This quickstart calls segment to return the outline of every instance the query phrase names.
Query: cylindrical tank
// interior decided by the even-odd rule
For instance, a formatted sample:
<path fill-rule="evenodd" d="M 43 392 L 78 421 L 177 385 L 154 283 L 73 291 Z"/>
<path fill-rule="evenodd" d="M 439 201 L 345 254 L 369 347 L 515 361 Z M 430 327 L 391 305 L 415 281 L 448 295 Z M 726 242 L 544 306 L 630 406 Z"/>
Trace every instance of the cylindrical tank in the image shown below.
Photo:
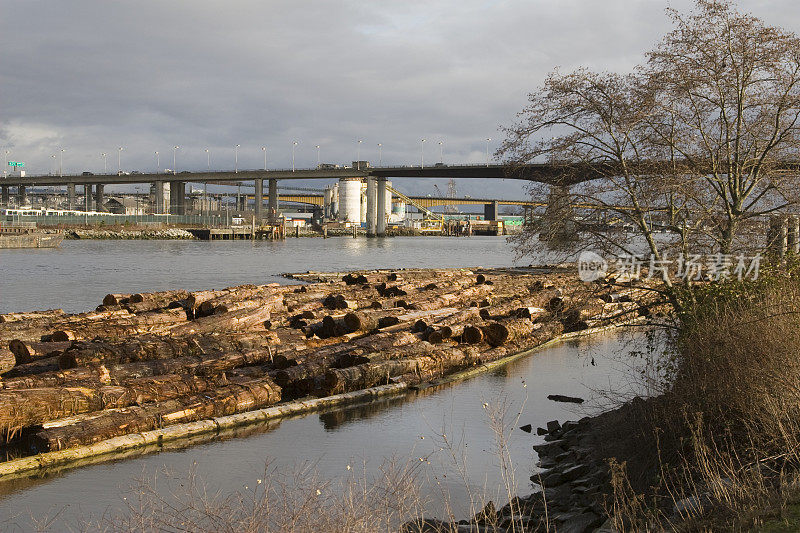
<path fill-rule="evenodd" d="M 333 188 L 329 186 L 324 189 L 323 200 L 323 217 L 327 218 L 331 217 L 332 211 L 332 204 Z"/>
<path fill-rule="evenodd" d="M 333 185 L 332 201 L 331 208 L 331 212 L 330 214 L 331 218 L 338 218 L 339 212 L 339 186 L 338 182 Z"/>
<path fill-rule="evenodd" d="M 401 223 L 405 220 L 406 216 L 406 204 L 402 199 L 398 198 L 393 200 L 391 204 L 391 214 L 389 218 L 390 222 L 397 224 Z"/>
<path fill-rule="evenodd" d="M 362 194 L 361 189 L 361 178 L 340 178 L 339 183 L 339 202 L 338 217 L 340 221 L 347 223 L 359 224 L 361 220 L 361 198 Z"/>

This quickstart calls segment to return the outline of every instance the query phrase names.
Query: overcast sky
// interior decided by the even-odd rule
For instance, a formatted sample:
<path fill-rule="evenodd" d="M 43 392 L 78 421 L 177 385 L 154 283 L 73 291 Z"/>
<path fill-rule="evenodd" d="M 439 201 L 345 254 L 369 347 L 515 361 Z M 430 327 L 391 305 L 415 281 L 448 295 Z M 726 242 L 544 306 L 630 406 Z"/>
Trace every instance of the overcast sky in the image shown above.
<path fill-rule="evenodd" d="M 0 144 L 12 160 L 25 161 L 29 175 L 57 171 L 59 150 L 63 147 L 63 172 L 103 171 L 102 151 L 107 153 L 109 170 L 116 171 L 119 146 L 123 170 L 155 170 L 158 150 L 162 169 L 172 166 L 173 146 L 178 144 L 177 169 L 205 169 L 210 148 L 212 169 L 234 168 L 234 146 L 239 143 L 239 168 L 262 168 L 265 145 L 270 169 L 291 167 L 292 141 L 297 140 L 297 167 L 315 166 L 319 143 L 322 162 L 345 163 L 355 159 L 361 138 L 361 158 L 378 163 L 378 143 L 383 143 L 383 164 L 420 164 L 421 138 L 425 138 L 425 162 L 439 162 L 439 141 L 443 142 L 445 162 L 477 163 L 486 160 L 486 138 L 491 136 L 490 152 L 498 146 L 499 126 L 510 123 L 530 93 L 556 65 L 566 71 L 579 66 L 620 71 L 630 70 L 669 28 L 664 7 L 690 8 L 688 0 L 593 0 L 301 1 L 216 1 L 0 0 Z M 794 0 L 763 1 L 747 0 L 738 4 L 770 23 L 800 33 L 800 5 Z M 469 193 L 494 192 L 483 184 L 463 184 Z"/>

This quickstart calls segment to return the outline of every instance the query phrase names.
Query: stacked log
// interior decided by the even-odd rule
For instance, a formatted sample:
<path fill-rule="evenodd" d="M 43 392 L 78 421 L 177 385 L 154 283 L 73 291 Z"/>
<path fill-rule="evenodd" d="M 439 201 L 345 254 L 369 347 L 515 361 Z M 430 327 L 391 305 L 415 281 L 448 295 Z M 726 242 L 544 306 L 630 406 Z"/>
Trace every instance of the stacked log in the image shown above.
<path fill-rule="evenodd" d="M 565 274 L 535 274 L 511 270 L 434 270 L 363 271 L 344 274 L 307 274 L 308 285 L 252 285 L 191 292 L 177 290 L 148 293 L 109 293 L 95 312 L 70 315 L 59 310 L 0 314 L 0 422 L 9 441 L 21 434 L 32 451 L 45 451 L 92 443 L 120 435 L 269 406 L 282 400 L 354 391 L 399 380 L 414 384 L 487 363 L 535 347 L 566 331 L 624 320 L 648 307 L 652 294 L 637 287 L 590 287 Z"/>

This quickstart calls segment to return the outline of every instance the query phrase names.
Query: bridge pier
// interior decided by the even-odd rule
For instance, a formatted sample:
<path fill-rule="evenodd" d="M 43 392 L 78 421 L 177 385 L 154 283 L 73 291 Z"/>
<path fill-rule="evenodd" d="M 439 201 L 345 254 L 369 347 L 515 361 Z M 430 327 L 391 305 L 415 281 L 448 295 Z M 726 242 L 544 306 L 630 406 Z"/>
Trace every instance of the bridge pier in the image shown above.
<path fill-rule="evenodd" d="M 385 237 L 387 228 L 387 180 L 384 176 L 377 178 L 377 216 L 376 235 L 379 237 Z"/>
<path fill-rule="evenodd" d="M 153 181 L 154 193 L 154 201 L 153 212 L 156 214 L 164 214 L 164 181 Z"/>
<path fill-rule="evenodd" d="M 179 182 L 170 182 L 170 214 L 177 215 L 185 215 L 185 182 Z"/>
<path fill-rule="evenodd" d="M 268 209 L 268 215 L 270 223 L 274 224 L 277 220 L 279 213 L 278 207 L 279 205 L 279 199 L 277 189 L 277 184 L 278 180 L 275 178 L 269 178 L 268 183 L 269 192 Z"/>
<path fill-rule="evenodd" d="M 68 210 L 74 210 L 75 206 L 76 194 L 76 187 L 75 183 L 67 183 Z"/>
<path fill-rule="evenodd" d="M 254 215 L 256 223 L 260 224 L 262 216 L 263 194 L 263 178 L 256 178 L 254 181 Z"/>
<path fill-rule="evenodd" d="M 499 212 L 499 202 L 495 201 L 494 202 L 485 204 L 484 207 L 484 219 L 488 221 L 494 221 L 498 220 Z"/>
<path fill-rule="evenodd" d="M 84 210 L 87 212 L 92 211 L 93 202 L 92 201 L 92 186 L 89 184 L 83 184 L 84 200 Z"/>
<path fill-rule="evenodd" d="M 21 206 L 27 205 L 28 201 L 27 195 L 26 188 L 25 186 L 18 186 L 17 190 L 18 196 L 18 207 L 23 207 Z"/>
<path fill-rule="evenodd" d="M 105 212 L 104 203 L 104 184 L 99 184 L 99 183 L 95 185 L 95 210 L 99 212 Z"/>
<path fill-rule="evenodd" d="M 366 200 L 366 233 L 367 237 L 375 237 L 376 235 L 378 215 L 377 200 L 378 200 L 376 178 L 372 176 L 367 177 Z"/>
<path fill-rule="evenodd" d="M 9 194 L 9 187 L 7 186 L 2 186 L 2 199 L 0 200 L 1 204 L 4 208 L 8 208 L 10 199 Z"/>

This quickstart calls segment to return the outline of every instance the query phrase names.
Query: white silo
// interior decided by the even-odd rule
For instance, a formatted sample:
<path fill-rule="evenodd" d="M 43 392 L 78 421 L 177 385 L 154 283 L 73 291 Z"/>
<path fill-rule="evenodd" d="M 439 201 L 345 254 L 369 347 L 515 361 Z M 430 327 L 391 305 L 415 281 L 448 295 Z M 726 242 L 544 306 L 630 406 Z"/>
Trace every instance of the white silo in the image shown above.
<path fill-rule="evenodd" d="M 331 186 L 327 186 L 324 190 L 323 197 L 323 216 L 326 218 L 330 218 L 332 215 L 332 205 L 333 189 Z"/>
<path fill-rule="evenodd" d="M 332 201 L 331 208 L 331 215 L 330 213 L 331 218 L 338 218 L 339 212 L 339 186 L 338 182 L 333 185 Z"/>
<path fill-rule="evenodd" d="M 391 209 L 390 222 L 395 223 L 400 223 L 404 221 L 406 217 L 406 204 L 402 199 L 398 198 L 393 200 L 391 204 Z"/>
<path fill-rule="evenodd" d="M 339 183 L 339 202 L 338 217 L 340 221 L 347 223 L 360 224 L 361 218 L 361 178 L 340 178 Z"/>

